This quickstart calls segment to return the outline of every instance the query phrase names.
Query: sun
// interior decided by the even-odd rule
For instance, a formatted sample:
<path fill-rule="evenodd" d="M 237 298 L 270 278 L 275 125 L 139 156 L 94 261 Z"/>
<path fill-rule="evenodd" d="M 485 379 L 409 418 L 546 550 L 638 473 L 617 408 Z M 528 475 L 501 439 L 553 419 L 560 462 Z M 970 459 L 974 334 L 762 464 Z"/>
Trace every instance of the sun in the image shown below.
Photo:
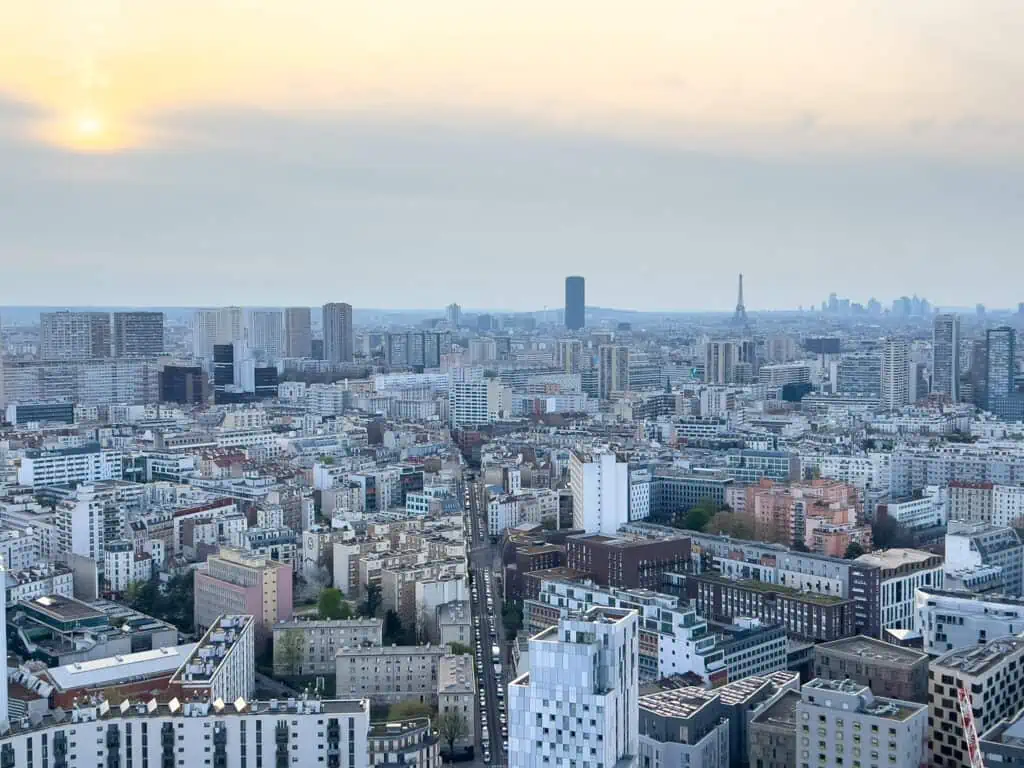
<path fill-rule="evenodd" d="M 97 137 L 104 133 L 105 126 L 104 121 L 98 115 L 92 114 L 79 115 L 75 120 L 74 129 L 81 137 Z"/>
<path fill-rule="evenodd" d="M 141 140 L 139 132 L 125 119 L 124 115 L 90 108 L 67 112 L 40 123 L 35 130 L 37 135 L 45 142 L 72 152 L 90 154 L 104 154 L 118 152 L 138 146 Z"/>

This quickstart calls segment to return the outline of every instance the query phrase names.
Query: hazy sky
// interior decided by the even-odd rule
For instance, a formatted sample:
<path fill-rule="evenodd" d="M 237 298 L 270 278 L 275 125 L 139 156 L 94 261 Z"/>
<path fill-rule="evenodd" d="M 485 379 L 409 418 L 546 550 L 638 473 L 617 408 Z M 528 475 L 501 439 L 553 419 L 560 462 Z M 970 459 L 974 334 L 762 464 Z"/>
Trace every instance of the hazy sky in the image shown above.
<path fill-rule="evenodd" d="M 831 290 L 858 300 L 917 292 L 939 303 L 1013 305 L 1024 297 L 1024 8 L 1022 0 L 608 0 L 391 0 L 380 2 L 341 0 L 36 0 L 7 4 L 0 20 L 0 304 L 316 304 L 338 299 L 362 307 L 498 306 L 525 310 L 562 304 L 565 274 L 585 275 L 588 304 L 660 310 L 727 309 L 735 302 L 736 272 L 746 273 L 748 308 L 783 308 L 820 301 Z"/>

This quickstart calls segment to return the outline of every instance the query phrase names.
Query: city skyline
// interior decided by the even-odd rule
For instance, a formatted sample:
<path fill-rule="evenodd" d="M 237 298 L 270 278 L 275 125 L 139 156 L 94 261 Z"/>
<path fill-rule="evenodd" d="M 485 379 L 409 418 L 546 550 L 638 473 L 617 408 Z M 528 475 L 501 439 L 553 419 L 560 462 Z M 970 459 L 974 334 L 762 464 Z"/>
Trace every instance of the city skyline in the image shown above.
<path fill-rule="evenodd" d="M 838 288 L 847 295 L 920 291 L 945 307 L 965 296 L 991 306 L 1015 306 L 1013 281 L 992 279 L 1013 269 L 1024 240 L 1017 202 L 1024 193 L 1018 86 L 1024 63 L 1001 31 L 1024 23 L 1024 7 L 1001 0 L 981 14 L 966 0 L 878 9 L 843 0 L 823 7 L 795 0 L 770 13 L 748 0 L 717 7 L 651 0 L 628 12 L 611 4 L 483 8 L 458 0 L 391 12 L 317 0 L 255 12 L 237 5 L 155 0 L 143 10 L 94 0 L 70 15 L 46 0 L 5 13 L 0 29 L 13 43 L 0 66 L 0 198 L 6 206 L 1 303 L 79 304 L 86 285 L 94 303 L 210 305 L 243 300 L 250 304 L 317 305 L 310 284 L 335 283 L 357 305 L 390 308 L 459 302 L 521 310 L 561 305 L 561 275 L 585 273 L 593 305 L 672 310 L 732 310 L 735 273 L 746 275 L 748 310 L 794 308 Z M 383 281 L 381 267 L 412 278 L 395 286 Z M 518 268 L 499 273 L 488 265 L 514 261 Z"/>

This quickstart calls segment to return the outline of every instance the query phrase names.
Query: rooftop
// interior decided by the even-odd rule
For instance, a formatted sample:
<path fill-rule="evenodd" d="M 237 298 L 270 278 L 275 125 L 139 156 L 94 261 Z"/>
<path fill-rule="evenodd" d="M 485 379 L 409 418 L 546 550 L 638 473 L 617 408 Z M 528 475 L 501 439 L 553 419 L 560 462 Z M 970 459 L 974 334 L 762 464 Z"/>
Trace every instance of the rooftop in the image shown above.
<path fill-rule="evenodd" d="M 65 691 L 78 688 L 94 688 L 107 686 L 130 678 L 139 679 L 173 674 L 195 648 L 197 644 L 186 644 L 130 654 L 74 663 L 48 669 L 47 675 L 57 688 Z"/>
<path fill-rule="evenodd" d="M 1024 635 L 1016 635 L 993 640 L 985 644 L 963 649 L 959 649 L 951 651 L 933 661 L 931 666 L 975 676 L 983 674 L 1002 663 L 1008 661 L 1010 656 L 1024 649 Z"/>
<path fill-rule="evenodd" d="M 61 622 L 76 621 L 102 618 L 104 613 L 84 602 L 58 595 L 48 595 L 29 600 L 26 604 L 48 617 Z"/>
<path fill-rule="evenodd" d="M 774 702 L 769 706 L 764 708 L 752 719 L 751 723 L 763 726 L 773 727 L 795 732 L 796 726 L 796 708 L 801 699 L 800 693 L 792 690 L 785 692 Z"/>
<path fill-rule="evenodd" d="M 174 674 L 175 680 L 186 685 L 208 683 L 216 673 L 223 661 L 233 649 L 244 633 L 248 630 L 251 636 L 255 622 L 255 617 L 251 615 L 221 615 L 213 624 Z"/>
<path fill-rule="evenodd" d="M 892 548 L 864 554 L 855 559 L 855 563 L 891 570 L 910 565 L 924 566 L 934 560 L 937 566 L 941 564 L 941 557 L 932 553 L 916 549 L 900 548 Z"/>
<path fill-rule="evenodd" d="M 438 673 L 438 694 L 473 693 L 477 690 L 473 670 L 473 660 L 471 655 L 449 655 L 440 659 Z"/>
<path fill-rule="evenodd" d="M 908 666 L 928 658 L 928 654 L 921 651 L 892 644 L 867 636 L 860 635 L 819 644 L 821 650 L 902 666 Z"/>
<path fill-rule="evenodd" d="M 840 597 L 800 591 L 796 589 L 782 585 L 768 583 L 756 580 L 735 580 L 708 574 L 703 574 L 695 578 L 701 581 L 707 581 L 720 584 L 736 586 L 760 592 L 779 594 L 808 602 L 826 605 L 834 605 L 849 601 Z"/>

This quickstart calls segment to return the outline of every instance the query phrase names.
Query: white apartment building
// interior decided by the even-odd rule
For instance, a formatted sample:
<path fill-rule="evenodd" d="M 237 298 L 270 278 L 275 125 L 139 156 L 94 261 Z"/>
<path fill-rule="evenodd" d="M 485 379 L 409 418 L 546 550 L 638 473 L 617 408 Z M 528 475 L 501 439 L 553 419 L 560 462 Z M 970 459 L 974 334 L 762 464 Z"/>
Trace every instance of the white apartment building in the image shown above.
<path fill-rule="evenodd" d="M 274 646 L 274 670 L 276 675 L 287 676 L 335 675 L 337 667 L 336 655 L 343 648 L 368 647 L 380 647 L 382 643 L 382 631 L 383 621 L 379 619 L 349 619 L 345 620 L 298 620 L 277 623 L 273 626 Z M 291 641 L 302 651 L 297 659 L 291 659 L 285 649 Z M 289 638 L 300 637 L 301 643 Z"/>
<path fill-rule="evenodd" d="M 56 595 L 69 598 L 73 597 L 73 572 L 64 565 L 42 562 L 29 568 L 21 570 L 6 570 L 6 601 L 8 605 L 45 596 Z"/>
<path fill-rule="evenodd" d="M 199 360 L 211 360 L 213 355 L 213 348 L 217 341 L 218 311 L 209 309 L 194 310 L 191 324 L 192 332 L 192 356 Z"/>
<path fill-rule="evenodd" d="M 885 629 L 901 629 L 913 632 L 917 630 L 917 616 L 915 600 L 915 593 L 918 588 L 942 588 L 945 574 L 942 557 L 925 551 L 910 549 L 895 548 L 863 554 L 852 562 L 857 565 L 875 566 L 880 570 L 877 585 L 877 597 L 866 594 L 861 581 L 855 580 L 851 585 L 851 596 L 855 599 L 877 600 L 880 636 L 884 637 Z"/>
<path fill-rule="evenodd" d="M 889 453 L 875 452 L 866 457 L 821 455 L 813 454 L 800 456 L 801 471 L 817 470 L 821 477 L 836 480 L 853 485 L 863 492 L 873 489 L 878 490 L 890 488 L 891 457 Z"/>
<path fill-rule="evenodd" d="M 91 485 L 81 485 L 66 498 L 59 502 L 56 509 L 56 523 L 58 538 L 58 550 L 61 555 L 74 554 L 90 558 L 98 563 L 103 562 L 105 539 L 104 511 L 105 503 L 96 493 L 95 487 Z"/>
<path fill-rule="evenodd" d="M 986 482 L 977 483 L 954 481 L 949 484 L 949 520 L 979 523 L 992 523 L 994 515 L 994 484 Z"/>
<path fill-rule="evenodd" d="M 282 701 L 181 701 L 176 698 L 162 705 L 156 699 L 106 702 L 76 708 L 59 719 L 49 714 L 38 722 L 22 721 L 12 722 L 12 728 L 3 739 L 3 751 L 12 766 L 39 766 L 42 743 L 48 743 L 51 755 L 60 755 L 66 768 L 90 768 L 125 765 L 176 768 L 211 765 L 230 765 L 240 755 L 246 755 L 250 768 L 260 765 L 333 765 L 337 768 L 370 768 L 368 735 L 370 731 L 369 703 L 365 700 L 333 700 L 301 699 Z M 335 764 L 328 758 L 341 756 Z M 0 704 L 6 704 L 6 689 Z M 127 763 L 130 748 L 133 760 Z"/>
<path fill-rule="evenodd" d="M 488 498 L 488 534 L 493 537 L 498 536 L 508 528 L 515 527 L 522 522 L 519 515 L 520 509 L 520 503 L 518 497 L 511 495 L 503 495 Z"/>
<path fill-rule="evenodd" d="M 983 596 L 968 592 L 956 592 L 937 589 L 917 589 L 915 599 L 918 618 L 918 627 L 923 639 L 923 650 L 932 655 L 940 655 L 950 651 L 982 644 L 994 639 L 1024 633 L 1024 599 L 997 595 Z"/>
<path fill-rule="evenodd" d="M 454 428 L 491 423 L 511 414 L 511 390 L 501 385 L 499 379 L 488 379 L 484 377 L 484 369 L 479 367 L 450 369 L 448 390 L 449 424 Z"/>
<path fill-rule="evenodd" d="M 336 656 L 336 691 L 344 695 L 368 699 L 376 705 L 385 705 L 412 699 L 433 705 L 437 702 L 440 660 L 449 654 L 447 647 L 429 646 L 349 647 L 339 649 Z"/>
<path fill-rule="evenodd" d="M 258 359 L 268 362 L 275 362 L 285 356 L 284 319 L 283 313 L 278 310 L 249 310 L 247 327 L 248 343 L 254 354 Z"/>
<path fill-rule="evenodd" d="M 887 515 L 908 529 L 938 527 L 946 524 L 948 520 L 949 505 L 947 488 L 939 486 L 927 486 L 924 490 L 921 498 L 910 499 L 886 504 Z"/>
<path fill-rule="evenodd" d="M 26 487 L 61 484 L 66 485 L 93 484 L 101 481 L 119 479 L 123 472 L 123 460 L 121 452 L 101 449 L 99 444 L 94 443 L 80 448 L 74 448 L 50 450 L 27 450 L 18 469 L 18 485 Z"/>
<path fill-rule="evenodd" d="M 467 735 L 454 743 L 455 749 L 471 747 L 475 744 L 475 705 L 478 691 L 474 670 L 473 656 L 467 655 L 447 655 L 440 659 L 438 673 L 438 714 L 440 719 L 450 712 L 457 712 L 461 714 L 469 727 Z"/>
<path fill-rule="evenodd" d="M 897 410 L 909 402 L 909 353 L 907 341 L 900 339 L 887 339 L 884 344 L 881 356 L 881 392 L 880 401 L 882 408 L 890 411 Z"/>
<path fill-rule="evenodd" d="M 41 532 L 30 526 L 25 527 L 7 528 L 0 529 L 0 557 L 9 570 L 20 570 L 28 568 L 40 562 L 42 553 L 42 541 Z"/>
<path fill-rule="evenodd" d="M 105 543 L 103 553 L 104 577 L 108 589 L 121 594 L 126 591 L 132 583 L 147 581 L 153 574 L 153 558 L 148 554 L 136 551 L 133 542 L 126 540 L 120 540 Z"/>
<path fill-rule="evenodd" d="M 1012 526 L 1024 516 L 1024 486 L 995 485 L 992 490 L 992 524 L 998 526 Z"/>
<path fill-rule="evenodd" d="M 107 358 L 91 360 L 63 360 L 59 361 L 31 360 L 6 361 L 4 365 L 4 385 L 0 390 L 0 408 L 5 408 L 11 403 L 72 402 L 80 406 L 108 406 L 114 404 L 141 404 L 154 403 L 159 400 L 159 360 L 155 358 Z"/>
<path fill-rule="evenodd" d="M 600 533 L 614 536 L 620 527 L 630 522 L 629 509 L 629 471 L 627 463 L 619 460 L 615 453 L 605 450 L 591 452 L 573 450 L 570 462 L 570 486 L 573 497 L 574 528 L 582 529 L 589 534 Z"/>
<path fill-rule="evenodd" d="M 892 768 L 919 768 L 927 762 L 928 707 L 924 704 L 873 696 L 871 688 L 850 680 L 834 680 L 814 679 L 802 687 L 800 701 L 796 703 L 797 743 L 797 763 L 800 768 L 815 766 L 876 765 Z"/>
<path fill-rule="evenodd" d="M 595 607 L 576 618 L 567 618 L 529 639 L 530 671 L 511 682 L 508 687 L 508 765 L 520 768 L 549 768 L 554 765 L 571 766 L 573 761 L 580 768 L 586 763 L 593 768 L 612 768 L 625 759 L 635 759 L 639 750 L 639 731 L 638 620 L 636 612 Z"/>
<path fill-rule="evenodd" d="M 255 617 L 251 615 L 221 615 L 210 627 L 171 679 L 171 686 L 180 686 L 185 698 L 194 700 L 201 697 L 209 701 L 219 700 L 227 702 L 250 697 L 255 693 Z"/>
<path fill-rule="evenodd" d="M 636 470 L 629 473 L 629 521 L 633 522 L 647 519 L 650 514 L 650 495 L 652 480 L 650 472 L 646 470 Z"/>

